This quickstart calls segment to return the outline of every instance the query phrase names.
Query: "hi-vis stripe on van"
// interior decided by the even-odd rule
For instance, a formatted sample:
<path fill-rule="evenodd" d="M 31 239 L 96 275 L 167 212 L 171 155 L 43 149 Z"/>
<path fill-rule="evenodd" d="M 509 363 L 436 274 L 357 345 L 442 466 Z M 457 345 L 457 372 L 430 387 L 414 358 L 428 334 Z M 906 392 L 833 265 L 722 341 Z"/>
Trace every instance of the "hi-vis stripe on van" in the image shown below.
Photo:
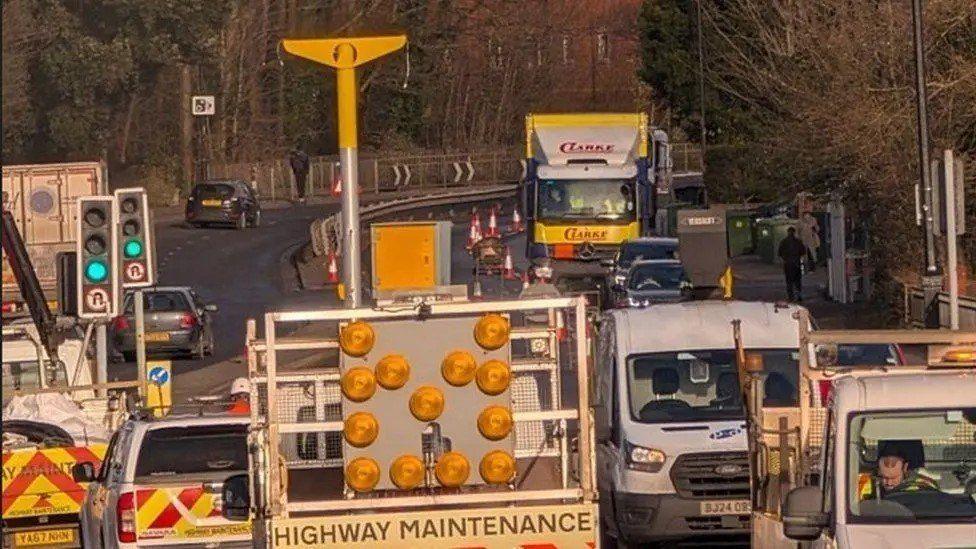
<path fill-rule="evenodd" d="M 223 519 L 220 495 L 205 491 L 201 486 L 192 487 L 142 488 L 136 490 L 137 512 L 137 534 L 139 539 L 184 538 L 221 538 L 243 538 L 249 536 L 251 529 L 249 523 L 233 522 Z"/>
<path fill-rule="evenodd" d="M 71 468 L 78 462 L 92 462 L 97 469 L 105 455 L 106 445 L 101 444 L 84 447 L 51 448 L 40 450 L 19 450 L 2 454 L 2 515 L 4 519 L 49 515 L 78 513 L 85 496 L 86 485 L 72 480 Z"/>

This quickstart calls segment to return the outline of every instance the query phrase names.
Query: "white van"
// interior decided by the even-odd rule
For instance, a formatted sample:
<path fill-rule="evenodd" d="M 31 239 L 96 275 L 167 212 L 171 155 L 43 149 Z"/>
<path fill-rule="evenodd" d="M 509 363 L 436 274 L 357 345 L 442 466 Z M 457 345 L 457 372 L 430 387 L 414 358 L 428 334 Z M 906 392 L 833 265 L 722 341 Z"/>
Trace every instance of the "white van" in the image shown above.
<path fill-rule="evenodd" d="M 693 537 L 747 535 L 750 524 L 750 490 L 745 413 L 738 384 L 732 321 L 741 320 L 744 348 L 763 355 L 765 367 L 765 400 L 769 406 L 796 406 L 799 360 L 797 306 L 737 301 L 697 301 L 611 311 L 603 320 L 598 340 L 595 397 L 599 493 L 605 532 L 620 544 Z"/>

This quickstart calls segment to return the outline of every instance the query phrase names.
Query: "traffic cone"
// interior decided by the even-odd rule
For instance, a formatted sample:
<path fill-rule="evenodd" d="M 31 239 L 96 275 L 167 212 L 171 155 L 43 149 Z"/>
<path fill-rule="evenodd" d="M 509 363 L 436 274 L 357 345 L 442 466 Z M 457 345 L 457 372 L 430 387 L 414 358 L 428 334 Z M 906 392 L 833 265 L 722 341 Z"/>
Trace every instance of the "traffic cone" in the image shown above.
<path fill-rule="evenodd" d="M 478 218 L 477 211 L 478 210 L 474 209 L 472 215 L 467 246 L 469 250 L 482 238 L 481 234 L 480 221 Z"/>
<path fill-rule="evenodd" d="M 496 237 L 500 236 L 497 221 L 496 207 L 492 207 L 490 211 L 488 223 L 488 232 L 487 236 L 492 237 Z"/>
<path fill-rule="evenodd" d="M 511 229 L 511 233 L 521 233 L 524 229 L 521 216 L 517 206 L 513 208 L 513 211 Z"/>
<path fill-rule="evenodd" d="M 512 257 L 510 252 L 510 248 L 506 246 L 506 254 L 504 259 L 504 263 L 503 278 L 507 280 L 512 280 L 516 279 L 516 276 L 513 263 Z"/>
<path fill-rule="evenodd" d="M 328 283 L 339 283 L 339 272 L 336 255 L 333 251 L 330 251 L 328 258 Z"/>

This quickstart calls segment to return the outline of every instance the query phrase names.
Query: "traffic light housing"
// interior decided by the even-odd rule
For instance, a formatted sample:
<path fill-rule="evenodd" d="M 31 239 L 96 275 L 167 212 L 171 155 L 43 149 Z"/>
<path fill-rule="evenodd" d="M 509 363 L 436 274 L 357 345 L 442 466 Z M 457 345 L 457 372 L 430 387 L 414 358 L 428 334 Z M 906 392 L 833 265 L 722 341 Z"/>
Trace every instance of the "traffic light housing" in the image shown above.
<path fill-rule="evenodd" d="M 117 249 L 116 200 L 114 196 L 87 196 L 78 198 L 77 245 L 76 249 L 77 255 L 78 316 L 82 318 L 95 319 L 108 319 L 118 315 L 120 296 L 120 282 L 118 274 Z"/>
<path fill-rule="evenodd" d="M 431 489 L 453 490 L 463 486 L 506 485 L 515 476 L 515 446 L 511 391 L 512 384 L 510 326 L 507 316 L 487 314 L 428 319 L 421 323 L 413 319 L 354 321 L 340 326 L 340 385 L 342 398 L 344 474 L 347 486 L 354 491 Z"/>
<path fill-rule="evenodd" d="M 127 188 L 116 190 L 118 244 L 117 251 L 120 267 L 121 287 L 126 288 L 135 288 L 152 286 L 155 282 L 155 272 L 153 266 L 153 245 L 147 195 L 144 188 Z"/>

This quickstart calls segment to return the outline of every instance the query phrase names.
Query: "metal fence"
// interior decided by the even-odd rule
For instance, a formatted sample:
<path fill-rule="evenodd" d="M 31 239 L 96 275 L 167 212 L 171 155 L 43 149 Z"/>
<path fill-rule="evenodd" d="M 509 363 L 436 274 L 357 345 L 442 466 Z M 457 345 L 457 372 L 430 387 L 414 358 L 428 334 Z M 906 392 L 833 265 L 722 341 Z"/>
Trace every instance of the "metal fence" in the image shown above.
<path fill-rule="evenodd" d="M 384 155 L 365 153 L 360 155 L 358 170 L 360 190 L 367 193 L 404 193 L 516 182 L 523 176 L 524 162 L 520 156 L 510 151 L 493 152 L 455 152 L 414 155 Z M 287 158 L 251 162 L 210 164 L 207 169 L 207 178 L 231 178 L 252 182 L 261 198 L 290 200 L 297 197 L 296 183 Z M 308 196 L 329 196 L 333 184 L 340 175 L 338 156 L 319 156 L 311 158 L 309 174 L 306 183 Z M 671 146 L 674 173 L 703 171 L 700 146 L 691 143 L 675 143 Z"/>
<path fill-rule="evenodd" d="M 381 194 L 386 193 L 408 193 L 438 189 L 445 189 L 515 182 L 522 176 L 522 164 L 519 158 L 508 152 L 482 152 L 474 153 L 457 152 L 438 154 L 385 156 L 364 154 L 359 157 L 358 173 L 361 192 Z M 252 182 L 260 197 L 272 200 L 297 198 L 297 189 L 295 179 L 287 159 L 256 162 L 213 164 L 208 168 L 208 177 L 239 179 Z M 309 174 L 306 182 L 307 196 L 325 196 L 331 193 L 333 185 L 341 175 L 337 156 L 311 157 Z"/>

